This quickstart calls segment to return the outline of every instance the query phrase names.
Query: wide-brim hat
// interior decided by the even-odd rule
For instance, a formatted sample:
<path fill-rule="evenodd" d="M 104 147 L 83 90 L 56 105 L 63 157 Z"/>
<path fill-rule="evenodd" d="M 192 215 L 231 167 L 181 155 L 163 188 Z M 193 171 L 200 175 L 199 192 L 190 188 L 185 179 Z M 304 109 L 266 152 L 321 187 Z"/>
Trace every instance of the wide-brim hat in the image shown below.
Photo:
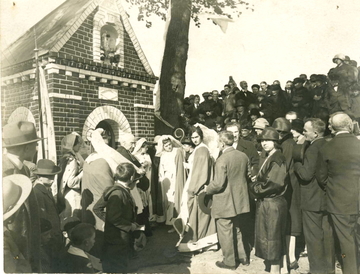
<path fill-rule="evenodd" d="M 207 194 L 206 192 L 203 192 L 198 195 L 198 202 L 200 210 L 204 213 L 208 215 L 212 214 L 211 213 L 212 199 L 212 195 Z"/>
<path fill-rule="evenodd" d="M 33 172 L 34 174 L 39 175 L 53 175 L 57 174 L 61 172 L 61 168 L 55 165 L 55 164 L 53 161 L 45 159 L 42 159 L 38 161 L 36 168 Z"/>
<path fill-rule="evenodd" d="M 297 144 L 293 147 L 293 151 L 292 156 L 294 160 L 294 162 L 301 162 L 303 165 L 304 161 L 304 157 L 306 149 L 309 147 L 310 143 L 307 141 L 306 141 L 302 144 Z"/>
<path fill-rule="evenodd" d="M 3 128 L 3 132 L 2 136 L 3 140 L 3 147 L 6 148 L 18 146 L 27 144 L 39 141 L 41 138 L 37 136 L 35 125 L 33 123 L 25 121 L 20 121 L 18 122 L 10 123 L 4 126 Z"/>
<path fill-rule="evenodd" d="M 260 140 L 268 140 L 279 141 L 279 134 L 276 130 L 275 128 L 269 127 L 265 127 L 262 132 L 258 137 L 257 139 Z"/>
<path fill-rule="evenodd" d="M 8 176 L 3 178 L 3 221 L 7 220 L 10 217 L 18 210 L 28 197 L 30 195 L 32 188 L 32 184 L 30 179 L 24 175 L 20 174 L 16 174 Z"/>

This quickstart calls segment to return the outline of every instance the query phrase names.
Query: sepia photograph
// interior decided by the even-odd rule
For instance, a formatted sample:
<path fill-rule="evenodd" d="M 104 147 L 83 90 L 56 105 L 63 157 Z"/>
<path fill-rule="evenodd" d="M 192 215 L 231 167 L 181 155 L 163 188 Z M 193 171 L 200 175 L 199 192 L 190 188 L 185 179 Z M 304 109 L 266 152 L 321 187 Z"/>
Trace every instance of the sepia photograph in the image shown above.
<path fill-rule="evenodd" d="M 3 212 L 1 272 L 8 273 L 193 273 L 360 274 L 360 0 L 2 0 L 0 4 L 0 84 L 2 151 L 2 206 Z"/>

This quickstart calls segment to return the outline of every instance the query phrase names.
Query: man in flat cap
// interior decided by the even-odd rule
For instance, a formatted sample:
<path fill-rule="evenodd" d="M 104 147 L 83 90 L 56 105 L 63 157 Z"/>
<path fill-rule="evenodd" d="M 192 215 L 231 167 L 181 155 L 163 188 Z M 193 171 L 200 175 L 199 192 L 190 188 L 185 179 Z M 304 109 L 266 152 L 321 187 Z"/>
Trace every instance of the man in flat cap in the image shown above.
<path fill-rule="evenodd" d="M 30 178 L 31 174 L 30 170 L 24 163 L 25 160 L 32 161 L 36 152 L 37 143 L 40 139 L 37 135 L 35 126 L 33 123 L 25 121 L 18 121 L 20 122 L 9 123 L 3 127 L 3 147 L 6 148 L 6 154 L 3 155 L 2 163 L 3 169 L 2 175 L 3 177 L 14 174 L 22 174 Z M 33 190 L 18 212 L 13 225 L 14 239 L 24 257 L 29 261 L 33 272 L 41 272 L 41 265 L 39 256 L 40 252 L 40 215 L 37 201 Z"/>

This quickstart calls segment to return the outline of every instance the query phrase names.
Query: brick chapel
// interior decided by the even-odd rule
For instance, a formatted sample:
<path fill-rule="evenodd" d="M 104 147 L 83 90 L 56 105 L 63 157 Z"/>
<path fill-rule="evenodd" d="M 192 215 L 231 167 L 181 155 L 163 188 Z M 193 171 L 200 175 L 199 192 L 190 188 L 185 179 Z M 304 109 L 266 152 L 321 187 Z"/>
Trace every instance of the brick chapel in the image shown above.
<path fill-rule="evenodd" d="M 100 127 L 105 128 L 111 136 L 110 144 L 114 149 L 119 145 L 118 136 L 123 132 L 131 132 L 137 137 L 144 137 L 152 140 L 154 133 L 154 118 L 153 91 L 157 79 L 152 70 L 129 22 L 128 17 L 122 5 L 120 0 L 68 0 L 41 20 L 16 41 L 5 51 L 2 62 L 1 94 L 2 106 L 2 124 L 24 120 L 33 122 L 39 127 L 39 118 L 38 97 L 36 89 L 34 52 L 35 42 L 35 33 L 41 66 L 44 70 L 53 119 L 57 151 L 59 154 L 61 139 L 66 135 L 72 132 L 77 132 L 82 135 L 85 141 L 88 130 Z"/>

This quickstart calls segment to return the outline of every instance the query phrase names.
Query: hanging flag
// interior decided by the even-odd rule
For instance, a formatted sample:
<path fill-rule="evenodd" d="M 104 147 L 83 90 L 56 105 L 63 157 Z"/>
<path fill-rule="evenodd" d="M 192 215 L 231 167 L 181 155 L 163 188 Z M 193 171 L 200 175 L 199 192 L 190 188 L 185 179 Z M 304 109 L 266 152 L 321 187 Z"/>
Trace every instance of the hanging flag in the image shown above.
<path fill-rule="evenodd" d="M 45 150 L 45 155 L 42 155 L 42 142 L 39 142 L 38 155 L 38 159 L 47 159 L 51 160 L 56 164 L 57 161 L 56 150 L 55 133 L 52 113 L 49 96 L 47 86 L 44 69 L 41 67 L 39 67 L 39 71 L 40 91 L 40 97 L 42 109 L 43 125 L 39 125 L 43 127 L 44 136 L 45 140 L 44 144 Z"/>

